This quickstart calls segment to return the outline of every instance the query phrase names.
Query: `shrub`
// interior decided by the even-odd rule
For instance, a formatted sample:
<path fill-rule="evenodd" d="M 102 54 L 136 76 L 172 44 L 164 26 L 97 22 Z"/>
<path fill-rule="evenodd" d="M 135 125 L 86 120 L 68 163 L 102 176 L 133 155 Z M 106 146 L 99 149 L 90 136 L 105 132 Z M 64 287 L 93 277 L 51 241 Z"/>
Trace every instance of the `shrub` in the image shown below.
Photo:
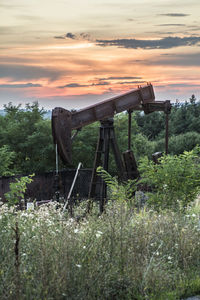
<path fill-rule="evenodd" d="M 159 159 L 159 164 L 155 164 L 147 158 L 142 159 L 139 166 L 140 173 L 142 178 L 141 182 L 145 183 L 151 186 L 153 192 L 149 194 L 149 198 L 148 203 L 154 207 L 158 209 L 170 208 L 173 209 L 183 209 L 191 202 L 195 199 L 199 191 L 200 187 L 200 169 L 198 153 L 200 152 L 198 147 L 193 150 L 189 152 L 184 152 L 183 154 L 172 156 L 173 155 L 164 156 Z"/>
<path fill-rule="evenodd" d="M 27 184 L 29 184 L 33 181 L 32 178 L 34 175 L 33 173 L 32 175 L 21 177 L 19 180 L 17 177 L 15 182 L 11 182 L 9 186 L 10 187 L 10 191 L 6 193 L 5 192 L 5 197 L 8 202 L 8 205 L 11 206 L 18 204 L 20 204 L 21 201 L 24 200 L 24 195 L 27 188 Z"/>

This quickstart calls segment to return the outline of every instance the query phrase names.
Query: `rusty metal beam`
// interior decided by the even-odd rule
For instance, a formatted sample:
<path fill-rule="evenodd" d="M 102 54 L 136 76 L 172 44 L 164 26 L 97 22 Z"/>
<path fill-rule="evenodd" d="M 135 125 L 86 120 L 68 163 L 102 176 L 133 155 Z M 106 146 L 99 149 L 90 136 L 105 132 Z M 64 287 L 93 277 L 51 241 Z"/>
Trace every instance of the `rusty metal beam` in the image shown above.
<path fill-rule="evenodd" d="M 155 99 L 153 88 L 151 84 L 137 89 L 124 94 L 109 99 L 96 104 L 85 108 L 78 111 L 72 114 L 72 123 L 71 125 L 72 129 L 76 129 L 92 123 L 96 121 L 99 121 L 106 118 L 112 117 L 116 114 L 128 110 L 133 109 L 137 106 L 144 105 L 149 102 L 153 102 Z"/>

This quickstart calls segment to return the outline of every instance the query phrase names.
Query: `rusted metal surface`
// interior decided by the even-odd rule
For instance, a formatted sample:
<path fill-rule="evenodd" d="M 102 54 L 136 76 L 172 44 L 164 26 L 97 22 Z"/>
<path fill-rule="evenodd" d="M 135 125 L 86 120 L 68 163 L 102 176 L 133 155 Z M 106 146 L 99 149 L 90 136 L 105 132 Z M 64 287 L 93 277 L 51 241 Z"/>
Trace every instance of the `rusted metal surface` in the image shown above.
<path fill-rule="evenodd" d="M 168 152 L 168 147 L 169 133 L 169 115 L 167 112 L 165 118 L 166 118 L 165 123 L 165 153 L 167 156 Z"/>
<path fill-rule="evenodd" d="M 142 110 L 142 106 L 149 102 L 153 102 L 155 99 L 153 88 L 151 84 L 148 85 L 129 92 L 109 99 L 96 104 L 85 108 L 78 111 L 72 114 L 72 126 L 71 124 L 72 129 L 76 129 L 100 120 L 112 117 L 116 114 L 126 110 L 133 109 L 140 106 Z"/>
<path fill-rule="evenodd" d="M 71 163 L 71 122 L 72 116 L 71 112 L 68 111 L 62 108 L 58 108 L 53 109 L 52 114 L 52 133 L 55 146 L 57 143 L 57 149 L 60 156 L 63 161 L 66 162 Z"/>
<path fill-rule="evenodd" d="M 128 110 L 128 150 L 131 150 L 131 130 L 132 116 L 132 110 Z"/>
<path fill-rule="evenodd" d="M 126 171 L 126 175 L 127 179 L 137 179 L 139 176 L 139 172 L 137 168 L 137 164 L 132 150 L 128 150 L 124 152 L 123 153 L 123 157 Z"/>
<path fill-rule="evenodd" d="M 97 142 L 97 146 L 95 156 L 92 175 L 90 186 L 89 194 L 89 198 L 95 198 L 100 200 L 100 212 L 102 212 L 104 208 L 107 190 L 106 192 L 106 185 L 104 181 L 97 175 L 96 170 L 98 166 L 102 166 L 104 170 L 108 171 L 109 165 L 109 158 L 110 146 L 111 146 L 114 156 L 117 167 L 119 178 L 123 177 L 125 173 L 125 170 L 121 155 L 117 145 L 114 129 L 113 122 L 113 118 L 109 118 L 109 119 L 101 121 L 101 125 L 99 129 L 99 137 Z"/>
<path fill-rule="evenodd" d="M 157 111 L 162 111 L 166 113 L 167 114 L 169 114 L 171 110 L 171 105 L 170 100 L 165 100 L 167 101 L 160 101 L 150 102 L 143 105 L 142 109 L 140 109 L 138 106 L 137 110 L 143 110 L 144 110 L 145 114 L 147 114 Z"/>

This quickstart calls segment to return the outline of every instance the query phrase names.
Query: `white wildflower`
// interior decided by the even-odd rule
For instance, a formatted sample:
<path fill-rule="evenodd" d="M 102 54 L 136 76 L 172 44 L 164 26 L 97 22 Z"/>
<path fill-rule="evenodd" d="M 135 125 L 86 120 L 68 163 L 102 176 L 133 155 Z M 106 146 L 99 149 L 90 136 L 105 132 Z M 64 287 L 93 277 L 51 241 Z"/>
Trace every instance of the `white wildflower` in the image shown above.
<path fill-rule="evenodd" d="M 103 233 L 101 231 L 97 231 L 96 236 L 98 239 Z"/>
<path fill-rule="evenodd" d="M 77 267 L 80 268 L 81 268 L 81 265 L 80 264 L 76 264 Z"/>

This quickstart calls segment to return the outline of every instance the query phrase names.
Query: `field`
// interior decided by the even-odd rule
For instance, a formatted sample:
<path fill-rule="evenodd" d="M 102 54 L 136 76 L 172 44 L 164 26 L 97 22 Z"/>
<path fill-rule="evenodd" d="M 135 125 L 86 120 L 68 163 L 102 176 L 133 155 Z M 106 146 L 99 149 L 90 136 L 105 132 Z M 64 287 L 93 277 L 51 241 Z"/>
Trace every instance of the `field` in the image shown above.
<path fill-rule="evenodd" d="M 200 207 L 198 203 L 190 205 L 184 213 L 167 210 L 160 212 L 146 208 L 140 210 L 134 209 L 124 201 L 109 201 L 104 213 L 99 216 L 95 204 L 91 213 L 82 219 L 78 218 L 85 209 L 85 202 L 74 210 L 75 215 L 73 219 L 54 203 L 42 206 L 38 209 L 26 211 L 16 211 L 14 207 L 9 207 L 5 204 L 0 207 L 0 299 L 151 299 L 178 299 L 200 293 L 200 225 L 199 221 Z"/>

